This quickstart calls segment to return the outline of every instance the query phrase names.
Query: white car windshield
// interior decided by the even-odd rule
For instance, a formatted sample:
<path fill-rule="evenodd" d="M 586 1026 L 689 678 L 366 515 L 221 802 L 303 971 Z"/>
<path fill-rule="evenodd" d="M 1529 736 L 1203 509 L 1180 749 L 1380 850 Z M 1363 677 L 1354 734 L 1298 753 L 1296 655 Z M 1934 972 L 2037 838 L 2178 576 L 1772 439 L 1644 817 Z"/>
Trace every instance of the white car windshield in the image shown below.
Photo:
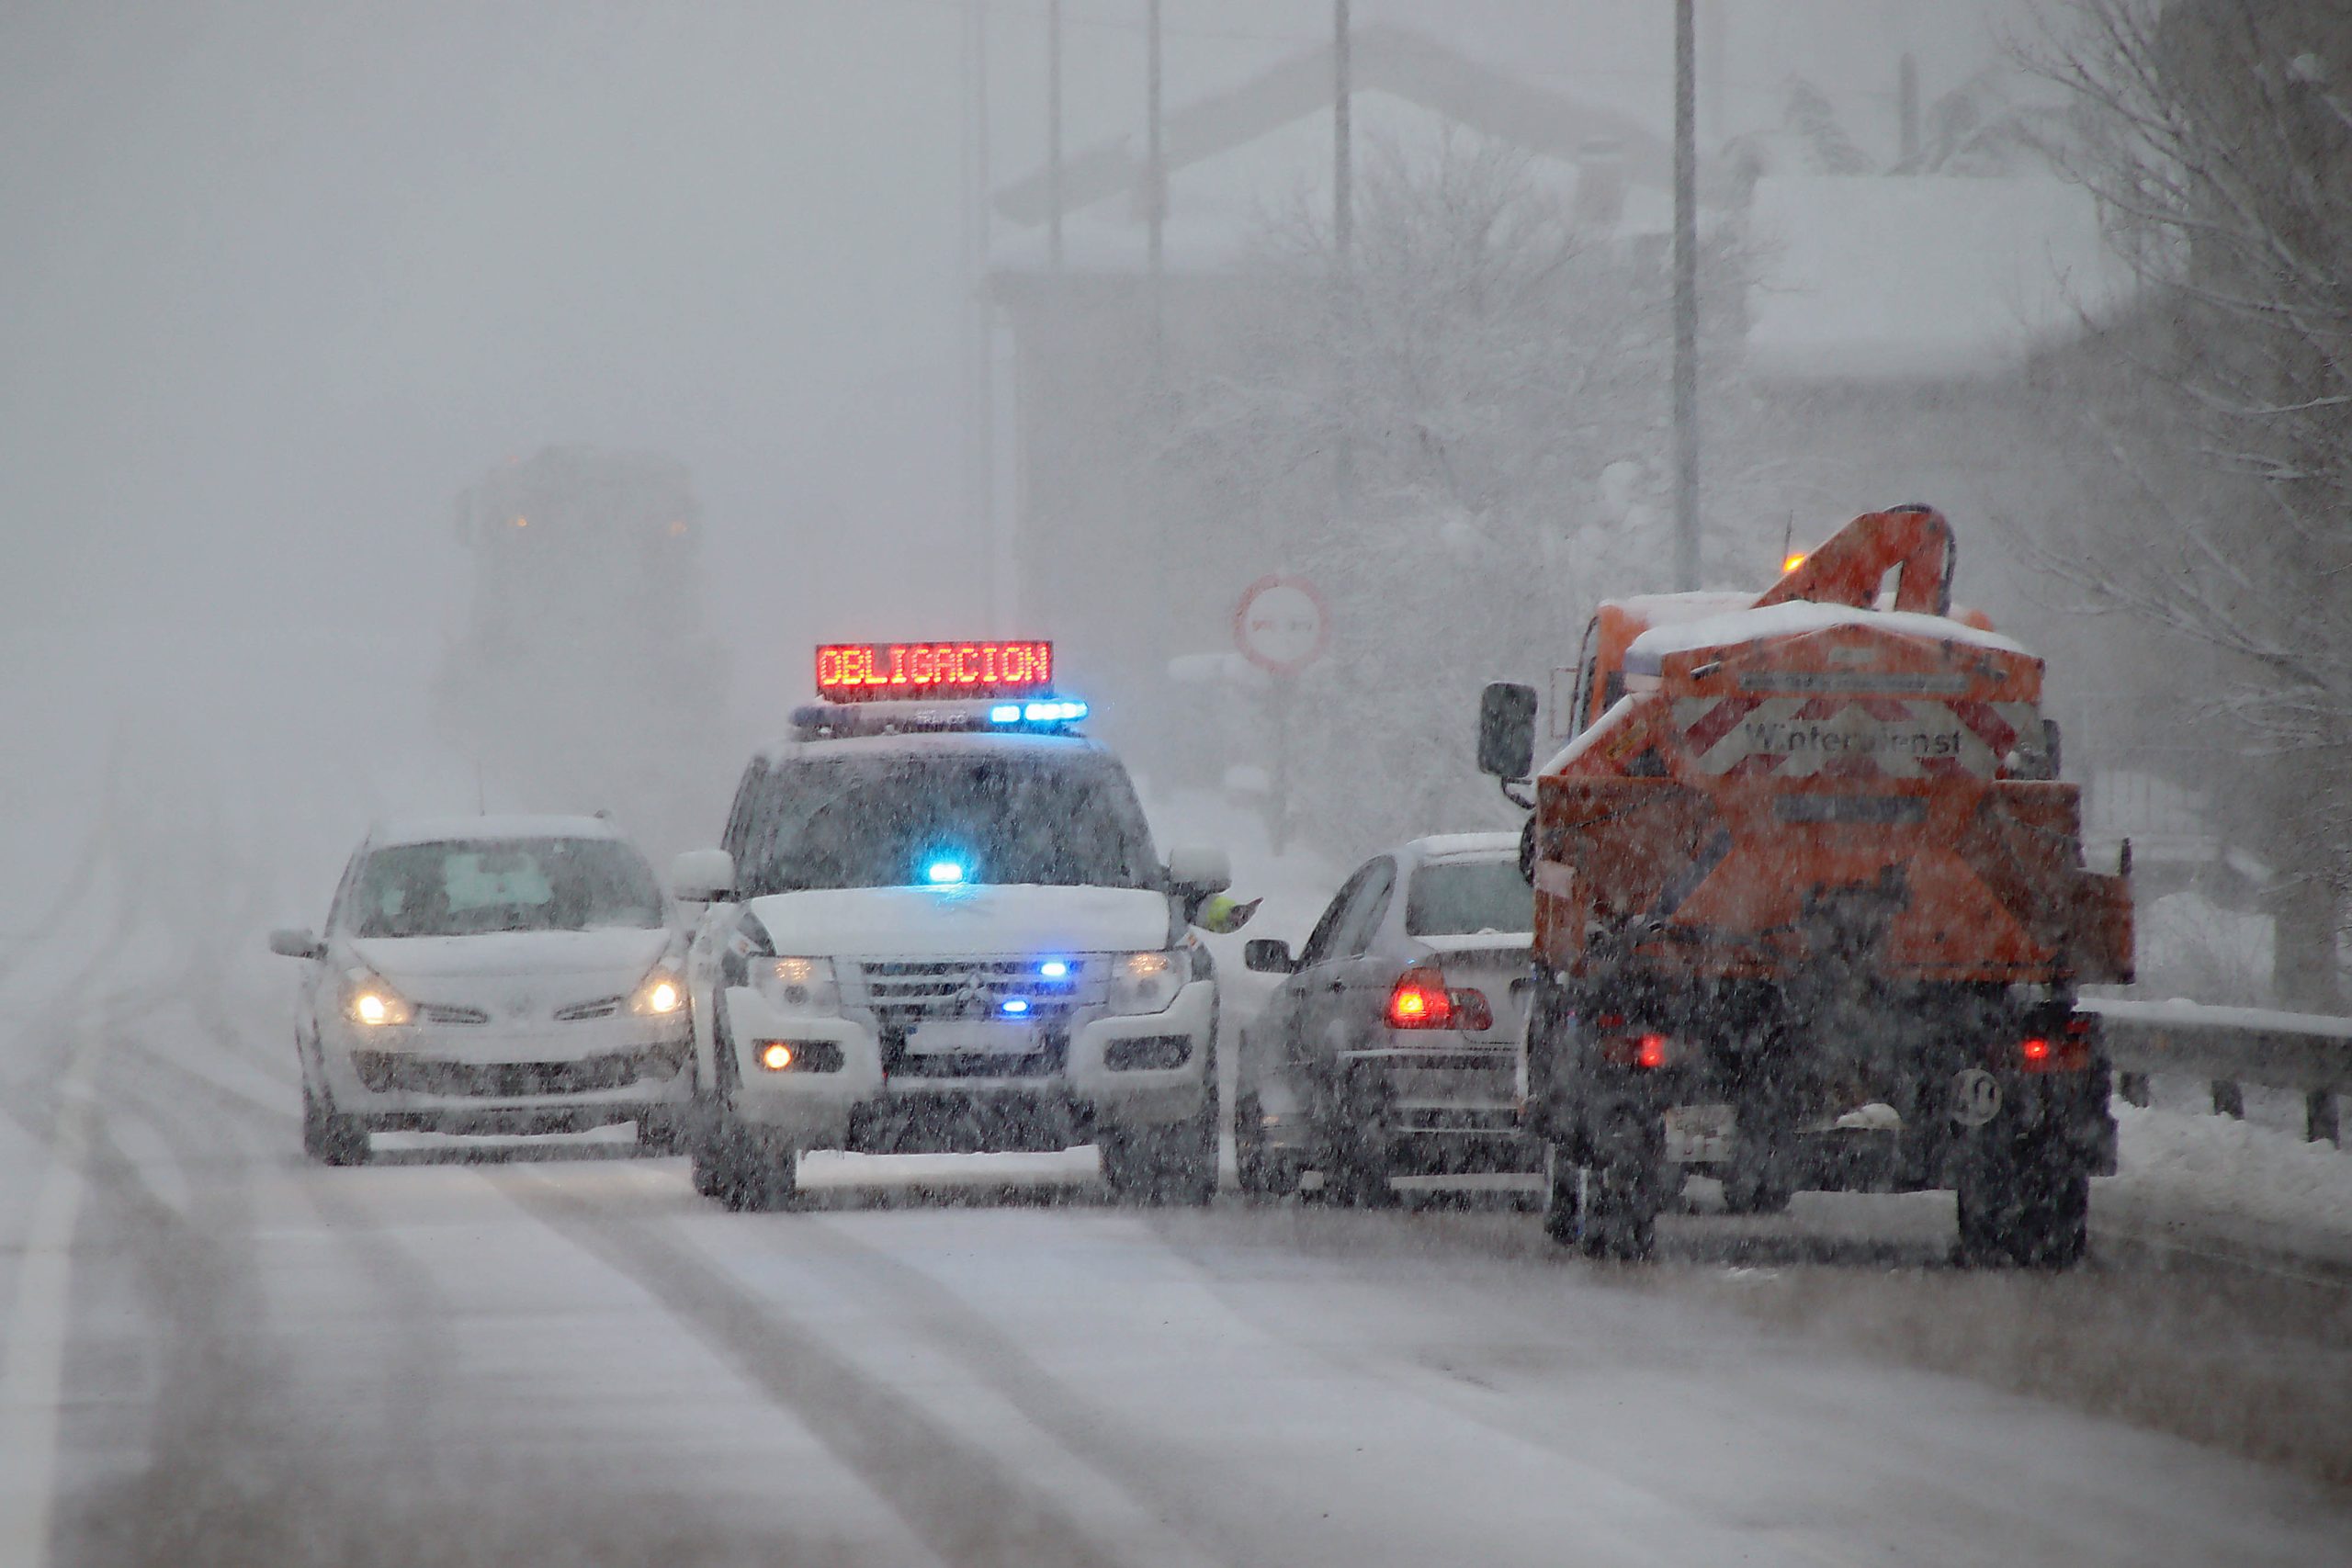
<path fill-rule="evenodd" d="M 811 760 L 770 773 L 750 822 L 743 884 L 747 894 L 899 886 L 942 882 L 1157 887 L 1160 875 L 1147 826 L 1124 772 L 1110 759 L 1093 755 L 1052 758 L 963 754 Z"/>
<path fill-rule="evenodd" d="M 650 929 L 664 924 L 662 893 L 649 866 L 630 846 L 607 839 L 535 838 L 414 843 L 380 848 L 369 856 L 353 893 L 348 919 L 354 935 L 364 938 L 468 935 L 496 931 L 573 931 L 615 927 Z"/>

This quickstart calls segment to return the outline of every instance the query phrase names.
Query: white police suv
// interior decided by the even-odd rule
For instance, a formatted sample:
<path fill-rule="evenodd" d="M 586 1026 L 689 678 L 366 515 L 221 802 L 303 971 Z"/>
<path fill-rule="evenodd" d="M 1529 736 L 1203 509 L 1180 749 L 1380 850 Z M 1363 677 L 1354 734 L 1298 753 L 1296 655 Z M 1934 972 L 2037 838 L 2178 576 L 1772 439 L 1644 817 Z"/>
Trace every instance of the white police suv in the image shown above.
<path fill-rule="evenodd" d="M 1205 1203 L 1216 1187 L 1217 987 L 1211 959 L 1189 925 L 1200 903 L 1230 882 L 1222 852 L 1179 851 L 1161 863 L 1126 773 L 1114 753 L 1076 733 L 1087 705 L 1053 694 L 1051 645 L 1042 641 L 830 646 L 818 652 L 819 703 L 796 711 L 793 735 L 753 757 L 738 789 L 720 848 L 679 856 L 672 882 L 682 899 L 709 902 L 686 964 L 695 1025 L 697 1111 L 690 1136 L 697 1190 L 735 1208 L 771 1208 L 792 1196 L 797 1151 L 965 1152 L 1099 1146 L 1106 1183 L 1126 1201 Z"/>

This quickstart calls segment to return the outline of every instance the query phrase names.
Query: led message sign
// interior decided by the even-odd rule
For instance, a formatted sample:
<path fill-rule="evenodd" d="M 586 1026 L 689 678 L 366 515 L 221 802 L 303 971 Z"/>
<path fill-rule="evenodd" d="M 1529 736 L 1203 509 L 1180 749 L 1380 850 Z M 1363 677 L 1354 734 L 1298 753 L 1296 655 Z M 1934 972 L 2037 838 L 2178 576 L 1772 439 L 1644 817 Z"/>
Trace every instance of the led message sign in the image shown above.
<path fill-rule="evenodd" d="M 1051 690 L 1052 642 L 1046 640 L 821 645 L 817 649 L 816 684 L 821 698 L 837 702 L 909 698 L 980 698 L 1024 695 Z"/>

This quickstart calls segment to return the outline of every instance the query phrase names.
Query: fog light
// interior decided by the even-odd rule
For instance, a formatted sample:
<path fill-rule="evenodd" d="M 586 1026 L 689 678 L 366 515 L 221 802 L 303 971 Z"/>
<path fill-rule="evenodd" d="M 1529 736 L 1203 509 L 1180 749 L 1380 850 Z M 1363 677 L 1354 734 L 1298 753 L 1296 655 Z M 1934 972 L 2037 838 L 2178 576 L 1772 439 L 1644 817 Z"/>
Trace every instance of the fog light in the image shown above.
<path fill-rule="evenodd" d="M 768 1042 L 762 1049 L 759 1058 L 763 1066 L 768 1070 L 780 1072 L 789 1069 L 796 1060 L 794 1048 L 784 1041 Z"/>

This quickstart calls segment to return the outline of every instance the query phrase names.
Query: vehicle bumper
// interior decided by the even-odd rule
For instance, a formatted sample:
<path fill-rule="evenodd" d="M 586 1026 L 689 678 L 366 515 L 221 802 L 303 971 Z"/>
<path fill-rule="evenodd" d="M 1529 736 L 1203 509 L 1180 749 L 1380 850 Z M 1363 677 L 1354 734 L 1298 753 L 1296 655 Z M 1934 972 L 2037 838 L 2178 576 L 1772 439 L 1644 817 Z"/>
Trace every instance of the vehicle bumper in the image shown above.
<path fill-rule="evenodd" d="M 567 1024 L 548 1030 L 445 1029 L 396 1026 L 359 1032 L 343 1028 L 322 1032 L 318 1066 L 336 1111 L 363 1119 L 372 1128 L 458 1133 L 533 1133 L 584 1130 L 656 1112 L 683 1113 L 692 1100 L 692 1036 L 684 1019 L 619 1019 Z"/>
<path fill-rule="evenodd" d="M 736 1053 L 735 1114 L 775 1130 L 801 1147 L 869 1150 L 1047 1148 L 1090 1142 L 1104 1128 L 1174 1124 L 1199 1114 L 1209 1095 L 1216 1013 L 1216 983 L 1200 979 L 1186 985 L 1168 1010 L 1156 1015 L 1083 1017 L 1035 1055 L 1000 1063 L 974 1062 L 972 1073 L 957 1073 L 957 1065 L 895 1055 L 874 1023 L 856 1016 L 812 1017 L 776 1010 L 755 988 L 735 987 L 724 992 L 729 1040 Z M 780 1040 L 796 1046 L 799 1060 L 831 1063 L 819 1069 L 767 1070 L 758 1061 L 764 1044 Z"/>

